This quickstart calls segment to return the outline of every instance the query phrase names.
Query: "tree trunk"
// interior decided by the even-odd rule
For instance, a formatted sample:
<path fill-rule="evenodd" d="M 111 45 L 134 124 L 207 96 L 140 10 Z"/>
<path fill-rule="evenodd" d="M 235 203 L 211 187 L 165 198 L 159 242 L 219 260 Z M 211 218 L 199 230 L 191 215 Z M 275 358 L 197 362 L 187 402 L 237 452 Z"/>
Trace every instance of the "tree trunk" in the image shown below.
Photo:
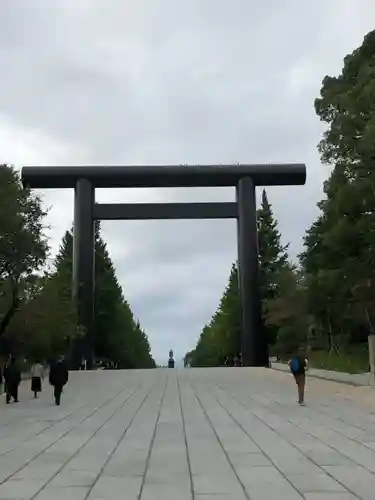
<path fill-rule="evenodd" d="M 18 282 L 13 282 L 12 285 L 12 299 L 11 304 L 8 310 L 2 319 L 0 323 L 0 339 L 4 334 L 6 330 L 6 329 L 14 315 L 19 305 L 20 299 L 19 301 L 18 288 Z"/>
<path fill-rule="evenodd" d="M 327 314 L 328 333 L 328 352 L 330 353 L 332 352 L 333 344 L 332 325 L 329 311 Z"/>
<path fill-rule="evenodd" d="M 368 323 L 369 329 L 369 333 L 370 335 L 374 333 L 371 319 L 367 306 L 364 306 L 365 315 Z"/>

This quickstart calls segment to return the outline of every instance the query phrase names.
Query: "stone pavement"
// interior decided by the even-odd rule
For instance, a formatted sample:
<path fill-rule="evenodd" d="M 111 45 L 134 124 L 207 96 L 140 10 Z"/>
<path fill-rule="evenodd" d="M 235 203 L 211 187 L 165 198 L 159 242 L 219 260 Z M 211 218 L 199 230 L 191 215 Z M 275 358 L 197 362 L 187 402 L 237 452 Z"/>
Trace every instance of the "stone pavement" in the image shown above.
<path fill-rule="evenodd" d="M 298 500 L 341 500 L 358 499 L 375 500 L 375 391 L 365 387 L 351 387 L 323 380 L 308 380 L 307 407 L 299 407 L 296 403 L 295 385 L 288 374 L 271 370 L 243 368 L 220 368 L 216 369 L 157 370 L 117 372 L 102 371 L 73 373 L 63 396 L 62 406 L 54 407 L 50 388 L 46 384 L 41 400 L 31 400 L 27 384 L 22 387 L 20 403 L 7 406 L 0 402 L 0 499 L 27 500 L 103 500 L 107 499 L 146 500 Z"/>

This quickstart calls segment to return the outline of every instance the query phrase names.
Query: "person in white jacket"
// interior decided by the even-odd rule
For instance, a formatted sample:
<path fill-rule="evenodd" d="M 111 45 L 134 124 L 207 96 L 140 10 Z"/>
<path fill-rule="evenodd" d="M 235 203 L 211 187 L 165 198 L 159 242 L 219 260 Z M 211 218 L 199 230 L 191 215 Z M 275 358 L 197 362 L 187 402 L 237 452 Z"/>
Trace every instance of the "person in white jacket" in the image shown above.
<path fill-rule="evenodd" d="M 37 362 L 32 365 L 31 370 L 31 390 L 34 395 L 34 398 L 37 398 L 39 393 L 42 391 L 42 381 L 44 378 L 44 369 L 43 365 L 39 362 Z"/>

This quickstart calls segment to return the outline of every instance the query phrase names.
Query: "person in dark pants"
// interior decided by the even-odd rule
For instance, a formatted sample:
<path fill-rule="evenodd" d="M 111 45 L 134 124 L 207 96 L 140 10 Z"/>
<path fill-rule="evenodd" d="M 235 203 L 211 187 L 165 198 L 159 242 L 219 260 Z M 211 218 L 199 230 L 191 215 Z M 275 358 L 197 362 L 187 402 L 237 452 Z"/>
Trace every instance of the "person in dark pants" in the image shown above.
<path fill-rule="evenodd" d="M 299 405 L 304 406 L 305 404 L 304 396 L 305 392 L 306 376 L 306 372 L 308 369 L 308 361 L 302 349 L 300 349 L 299 353 L 291 359 L 288 363 L 290 370 L 294 377 L 297 386 L 298 392 L 298 401 Z"/>
<path fill-rule="evenodd" d="M 60 356 L 58 360 L 50 366 L 49 380 L 50 384 L 54 387 L 54 396 L 56 405 L 60 405 L 61 399 L 61 395 L 64 387 L 68 381 L 69 375 L 65 362 L 64 357 Z"/>
<path fill-rule="evenodd" d="M 6 402 L 8 405 L 13 397 L 14 402 L 18 403 L 18 390 L 21 380 L 21 371 L 17 365 L 16 358 L 12 357 L 11 356 L 10 361 L 7 365 L 4 370 L 4 377 L 6 389 Z"/>

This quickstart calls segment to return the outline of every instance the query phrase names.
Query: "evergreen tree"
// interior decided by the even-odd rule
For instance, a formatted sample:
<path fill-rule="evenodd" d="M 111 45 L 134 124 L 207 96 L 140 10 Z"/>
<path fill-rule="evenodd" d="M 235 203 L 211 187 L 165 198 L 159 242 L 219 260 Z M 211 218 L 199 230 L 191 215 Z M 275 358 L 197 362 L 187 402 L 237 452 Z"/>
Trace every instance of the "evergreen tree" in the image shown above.
<path fill-rule="evenodd" d="M 238 273 L 237 266 L 233 264 L 227 286 L 222 296 L 219 306 L 210 323 L 203 328 L 195 350 L 189 353 L 189 364 L 192 366 L 215 366 L 224 364 L 226 356 L 231 359 L 239 353 L 240 349 L 241 322 L 240 311 L 240 299 L 238 289 Z"/>
<path fill-rule="evenodd" d="M 272 326 L 277 333 L 276 340 L 273 350 L 276 355 L 283 358 L 288 357 L 294 354 L 301 345 L 308 347 L 310 319 L 307 310 L 307 290 L 303 277 L 300 277 L 294 267 L 289 264 L 284 266 L 283 270 L 277 276 L 278 295 L 264 301 L 265 320 L 267 327 Z"/>
<path fill-rule="evenodd" d="M 51 359 L 59 353 L 67 350 L 71 341 L 76 337 L 76 315 L 70 293 L 70 286 L 67 290 L 66 282 L 63 277 L 57 274 L 50 275 L 46 274 L 38 278 L 38 285 L 33 284 L 33 289 L 28 291 L 27 297 L 23 300 L 22 307 L 12 319 L 6 332 L 4 339 L 8 346 L 8 351 L 21 353 L 34 359 L 46 360 Z"/>
<path fill-rule="evenodd" d="M 265 313 L 264 305 L 271 300 L 277 299 L 280 293 L 279 286 L 279 276 L 286 268 L 288 264 L 287 246 L 281 245 L 281 236 L 278 227 L 278 223 L 273 214 L 272 208 L 268 200 L 265 189 L 262 193 L 261 207 L 257 212 L 258 245 L 259 265 L 259 280 L 260 294 L 262 303 L 263 317 Z M 277 337 L 277 326 L 264 322 L 264 333 L 269 344 L 274 344 Z"/>
<path fill-rule="evenodd" d="M 4 334 L 11 320 L 21 305 L 21 295 L 26 283 L 34 273 L 43 267 L 48 253 L 48 244 L 44 234 L 43 220 L 46 214 L 42 207 L 41 200 L 28 189 L 23 189 L 18 172 L 14 168 L 7 165 L 0 165 L 0 337 Z"/>
<path fill-rule="evenodd" d="M 95 306 L 94 321 L 94 351 L 96 357 L 110 360 L 116 363 L 121 367 L 132 368 L 147 368 L 156 366 L 150 353 L 150 346 L 146 335 L 140 327 L 139 322 L 135 321 L 129 305 L 123 296 L 122 289 L 118 282 L 113 264 L 110 257 L 105 243 L 100 234 L 100 226 L 98 223 L 95 228 L 95 283 L 94 302 Z M 71 298 L 72 270 L 73 238 L 72 231 L 67 231 L 64 237 L 58 254 L 56 258 L 56 275 L 66 283 L 67 292 Z"/>
<path fill-rule="evenodd" d="M 374 309 L 375 285 L 375 175 L 373 165 L 375 149 L 374 137 L 375 109 L 374 105 L 375 87 L 375 31 L 371 31 L 365 38 L 362 45 L 351 54 L 345 57 L 343 69 L 338 77 L 325 76 L 319 98 L 315 100 L 315 109 L 320 119 L 329 125 L 319 146 L 323 162 L 333 165 L 333 171 L 324 186 L 325 199 L 318 204 L 322 214 L 305 235 L 305 250 L 301 256 L 301 261 L 309 283 L 309 309 L 318 323 L 320 329 L 327 333 L 329 349 L 337 345 L 366 340 L 367 334 L 373 333 L 375 317 Z"/>

